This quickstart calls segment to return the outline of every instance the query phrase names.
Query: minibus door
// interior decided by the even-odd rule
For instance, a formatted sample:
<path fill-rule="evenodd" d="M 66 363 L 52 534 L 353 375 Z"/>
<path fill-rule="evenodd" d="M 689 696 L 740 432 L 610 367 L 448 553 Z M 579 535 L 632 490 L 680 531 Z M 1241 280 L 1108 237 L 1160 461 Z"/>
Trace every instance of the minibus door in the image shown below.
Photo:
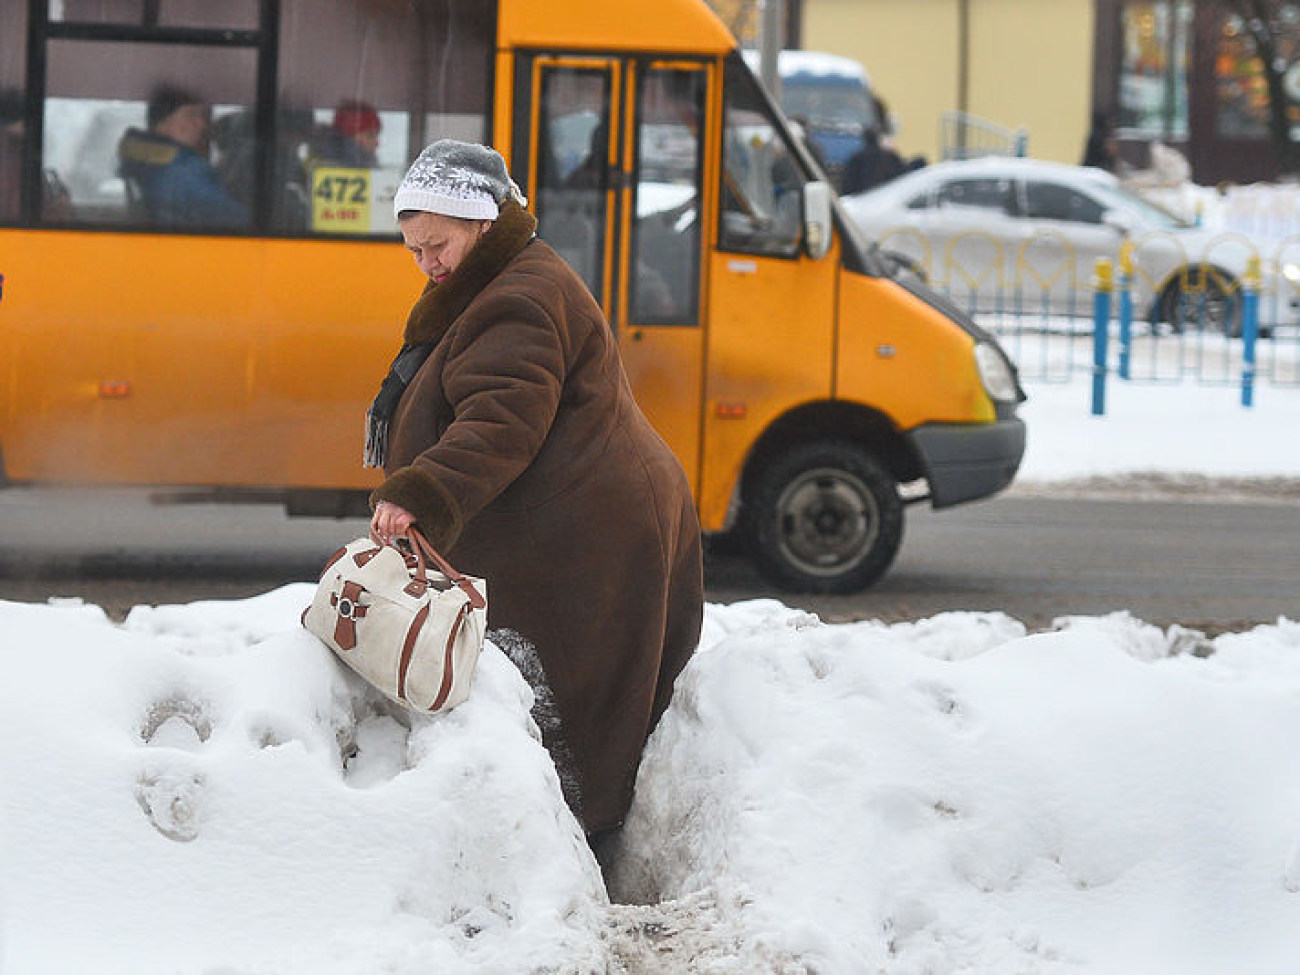
<path fill-rule="evenodd" d="M 679 458 L 693 484 L 698 482 L 704 345 L 701 308 L 703 249 L 704 133 L 711 68 L 704 62 L 639 58 L 533 55 L 528 76 L 533 94 L 527 173 L 541 238 L 557 250 L 585 280 L 617 334 L 624 365 L 639 404 Z"/>

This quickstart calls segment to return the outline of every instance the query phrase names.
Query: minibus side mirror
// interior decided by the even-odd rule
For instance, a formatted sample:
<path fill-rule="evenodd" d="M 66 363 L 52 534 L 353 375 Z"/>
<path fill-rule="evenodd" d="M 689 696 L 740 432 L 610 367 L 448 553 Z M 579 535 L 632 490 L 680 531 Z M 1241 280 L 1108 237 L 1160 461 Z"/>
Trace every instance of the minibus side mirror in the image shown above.
<path fill-rule="evenodd" d="M 822 258 L 829 250 L 832 242 L 833 223 L 832 214 L 832 190 L 828 183 L 815 181 L 803 185 L 803 196 L 804 248 L 809 257 L 815 260 Z"/>

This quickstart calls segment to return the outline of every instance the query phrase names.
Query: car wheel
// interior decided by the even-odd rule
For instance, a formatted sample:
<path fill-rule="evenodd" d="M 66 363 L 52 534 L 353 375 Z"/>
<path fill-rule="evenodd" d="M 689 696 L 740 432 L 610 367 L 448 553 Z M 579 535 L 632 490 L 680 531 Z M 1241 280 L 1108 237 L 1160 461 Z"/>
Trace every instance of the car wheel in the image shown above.
<path fill-rule="evenodd" d="M 879 578 L 892 563 L 902 542 L 903 508 L 896 480 L 868 453 L 847 441 L 827 440 L 795 445 L 769 461 L 758 471 L 747 493 L 741 528 L 753 562 L 765 579 L 788 591 L 829 594 L 850 594 L 864 589 Z"/>
<path fill-rule="evenodd" d="M 1204 272 L 1197 270 L 1178 275 L 1167 287 L 1162 300 L 1162 319 L 1167 322 L 1174 333 L 1199 330 L 1240 337 L 1242 330 L 1242 305 L 1240 292 L 1229 278 L 1218 272 Z"/>

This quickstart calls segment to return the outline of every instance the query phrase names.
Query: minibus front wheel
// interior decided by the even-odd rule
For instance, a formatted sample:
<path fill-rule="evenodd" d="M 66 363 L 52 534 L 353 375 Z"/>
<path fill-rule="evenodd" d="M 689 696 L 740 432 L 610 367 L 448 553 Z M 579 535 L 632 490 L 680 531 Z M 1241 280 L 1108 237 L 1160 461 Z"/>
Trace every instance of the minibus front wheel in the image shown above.
<path fill-rule="evenodd" d="M 860 591 L 876 581 L 892 563 L 901 544 L 903 529 L 903 505 L 895 478 L 865 450 L 843 439 L 797 443 L 773 457 L 756 473 L 742 513 L 743 534 L 756 567 L 772 583 L 790 591 L 827 594 L 847 594 Z"/>

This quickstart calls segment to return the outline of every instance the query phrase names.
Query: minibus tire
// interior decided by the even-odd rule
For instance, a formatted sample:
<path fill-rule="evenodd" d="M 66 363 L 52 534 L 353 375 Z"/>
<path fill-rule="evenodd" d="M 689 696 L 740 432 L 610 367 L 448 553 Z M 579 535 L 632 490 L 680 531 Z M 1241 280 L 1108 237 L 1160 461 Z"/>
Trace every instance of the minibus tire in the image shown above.
<path fill-rule="evenodd" d="M 903 529 L 903 505 L 896 480 L 866 451 L 849 441 L 824 440 L 795 444 L 769 459 L 755 474 L 743 510 L 743 534 L 753 563 L 766 580 L 788 591 L 824 594 L 852 594 L 874 583 L 890 567 L 901 545 Z"/>

